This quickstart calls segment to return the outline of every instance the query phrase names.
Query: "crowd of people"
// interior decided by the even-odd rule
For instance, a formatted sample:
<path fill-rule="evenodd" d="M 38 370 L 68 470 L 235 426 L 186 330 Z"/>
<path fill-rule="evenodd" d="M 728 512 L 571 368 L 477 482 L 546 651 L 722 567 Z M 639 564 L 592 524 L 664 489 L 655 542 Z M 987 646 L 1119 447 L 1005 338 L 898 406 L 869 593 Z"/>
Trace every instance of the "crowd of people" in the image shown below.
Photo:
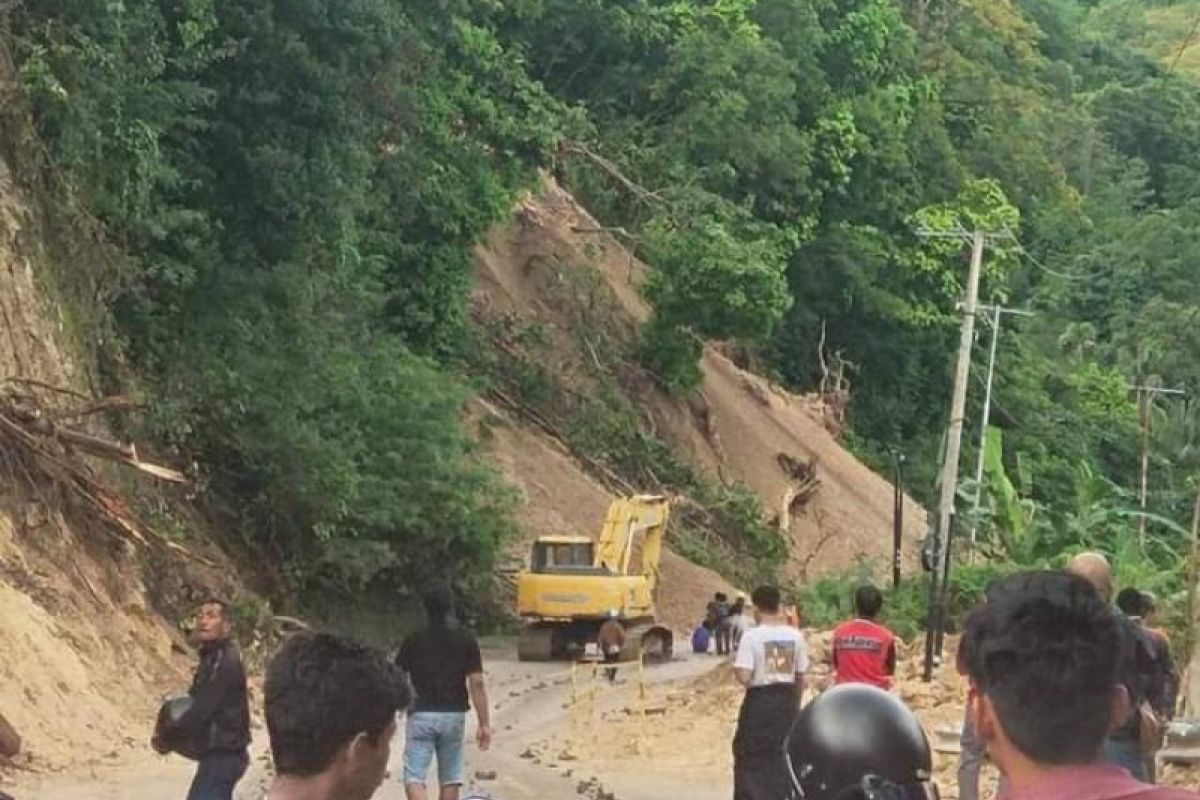
<path fill-rule="evenodd" d="M 1083 553 L 1060 571 L 1026 572 L 995 582 L 966 621 L 957 661 L 967 689 L 959 780 L 959 800 L 979 798 L 979 767 L 986 757 L 1000 770 L 1002 800 L 1200 800 L 1200 795 L 1153 785 L 1153 751 L 1173 710 L 1178 686 L 1165 633 L 1153 627 L 1154 596 L 1128 587 L 1114 597 L 1112 571 L 1103 556 Z M 885 598 L 875 586 L 862 585 L 853 592 L 854 616 L 834 629 L 828 655 L 834 684 L 804 705 L 805 676 L 811 666 L 806 636 L 775 586 L 758 587 L 749 598 L 715 595 L 700 628 L 711 633 L 718 654 L 731 656 L 733 674 L 745 691 L 734 735 L 734 800 L 935 800 L 930 747 L 917 717 L 890 691 L 897 664 L 897 637 L 879 620 Z M 405 640 L 394 658 L 340 636 L 309 632 L 293 635 L 268 666 L 265 688 L 266 723 L 276 772 L 266 800 L 368 800 L 382 783 L 401 712 L 406 726 L 402 780 L 409 800 L 426 800 L 426 780 L 435 761 L 439 800 L 458 800 L 463 782 L 466 715 L 475 708 L 478 746 L 486 750 L 493 739 L 479 641 L 454 619 L 452 595 L 436 590 L 425 597 L 428 626 Z M 186 704 L 161 719 L 152 743 L 158 751 L 184 753 L 198 762 L 188 800 L 230 800 L 248 764 L 249 714 L 245 671 L 234 642 L 228 605 L 216 599 L 203 602 L 196 618 L 201 660 Z M 606 653 L 624 645 L 609 619 Z"/>
<path fill-rule="evenodd" d="M 1086 553 L 1073 558 L 1064 570 L 1028 572 L 995 582 L 966 621 L 957 661 L 968 690 L 959 774 L 959 800 L 978 800 L 980 763 L 987 757 L 999 768 L 1001 800 L 1197 800 L 1198 794 L 1154 786 L 1154 754 L 1175 707 L 1178 684 L 1166 634 L 1153 627 L 1154 597 L 1135 588 L 1122 590 L 1113 606 L 1113 573 L 1107 560 L 1100 554 Z M 808 657 L 804 638 L 781 618 L 778 589 L 763 586 L 752 594 L 757 628 L 744 637 L 733 661 L 734 676 L 746 689 L 733 740 L 735 800 L 915 799 L 932 798 L 930 749 L 916 717 L 889 691 L 896 666 L 896 637 L 877 620 L 884 600 L 877 588 L 866 584 L 854 592 L 855 617 L 834 630 L 829 654 L 835 686 L 801 708 Z"/>
<path fill-rule="evenodd" d="M 402 780 L 407 800 L 426 800 L 428 776 L 436 760 L 438 800 L 459 800 L 465 777 L 464 748 L 467 715 L 473 707 L 477 718 L 476 742 L 481 751 L 489 749 L 493 734 L 480 645 L 473 633 L 456 622 L 453 597 L 446 589 L 434 589 L 423 597 L 427 626 L 405 639 L 393 659 L 342 636 L 303 632 L 290 638 L 268 665 L 264 690 L 266 724 L 276 773 L 265 800 L 369 800 L 383 781 L 400 713 L 406 714 Z M 165 703 L 151 742 L 159 753 L 175 752 L 197 761 L 197 769 L 186 800 L 231 800 L 249 764 L 250 724 L 246 674 L 232 635 L 233 623 L 227 603 L 212 598 L 199 605 L 195 633 L 200 646 L 200 661 L 189 695 Z"/>

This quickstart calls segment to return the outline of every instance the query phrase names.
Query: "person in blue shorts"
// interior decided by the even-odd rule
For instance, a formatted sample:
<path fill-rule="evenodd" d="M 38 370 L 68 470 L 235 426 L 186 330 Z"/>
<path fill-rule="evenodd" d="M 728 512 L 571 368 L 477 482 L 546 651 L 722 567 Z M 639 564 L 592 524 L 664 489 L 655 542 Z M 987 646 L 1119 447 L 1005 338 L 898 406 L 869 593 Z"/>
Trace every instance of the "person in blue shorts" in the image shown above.
<path fill-rule="evenodd" d="M 477 743 L 481 750 L 487 750 L 493 737 L 479 643 L 471 632 L 455 623 L 453 598 L 448 590 L 436 589 L 423 598 L 429 626 L 404 640 L 395 662 L 409 677 L 417 697 L 407 719 L 403 774 L 403 782 L 408 800 L 427 800 L 426 780 L 431 764 L 436 756 L 439 786 L 438 800 L 459 800 L 464 778 L 464 744 L 467 712 L 474 706 L 478 722 Z"/>

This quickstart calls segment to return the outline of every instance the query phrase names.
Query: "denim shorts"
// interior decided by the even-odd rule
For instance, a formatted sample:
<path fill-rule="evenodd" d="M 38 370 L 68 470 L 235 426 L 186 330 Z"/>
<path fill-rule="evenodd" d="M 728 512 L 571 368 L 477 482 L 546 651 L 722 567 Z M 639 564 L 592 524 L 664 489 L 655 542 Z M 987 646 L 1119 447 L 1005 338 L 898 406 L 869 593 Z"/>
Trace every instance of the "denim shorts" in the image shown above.
<path fill-rule="evenodd" d="M 415 784 L 424 785 L 432 761 L 435 755 L 437 759 L 439 786 L 460 785 L 464 783 L 464 739 L 466 723 L 466 712 L 414 712 L 407 717 L 403 772 L 403 781 L 405 785 Z"/>

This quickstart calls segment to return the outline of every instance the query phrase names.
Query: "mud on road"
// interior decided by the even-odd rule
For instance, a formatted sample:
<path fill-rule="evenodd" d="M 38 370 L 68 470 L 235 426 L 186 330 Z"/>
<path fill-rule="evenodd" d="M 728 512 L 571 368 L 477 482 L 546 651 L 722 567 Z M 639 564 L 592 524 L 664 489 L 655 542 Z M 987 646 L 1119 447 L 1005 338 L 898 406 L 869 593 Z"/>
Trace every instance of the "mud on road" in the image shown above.
<path fill-rule="evenodd" d="M 682 795 L 697 800 L 723 800 L 731 794 L 731 778 L 716 786 L 709 779 L 689 783 L 686 779 L 660 775 L 651 763 L 638 759 L 632 768 L 613 770 L 587 742 L 608 726 L 588 725 L 581 717 L 584 700 L 571 711 L 572 671 L 567 664 L 525 664 L 517 662 L 511 650 L 484 652 L 493 712 L 494 741 L 491 751 L 482 754 L 474 745 L 474 716 L 468 728 L 467 771 L 468 787 L 497 800 L 655 800 Z M 175 800 L 185 797 L 195 765 L 181 758 L 156 756 L 147 749 L 145 753 L 114 757 L 79 774 L 22 776 L 9 790 L 20 800 Z M 650 698 L 661 697 L 673 687 L 712 672 L 720 663 L 715 657 L 687 656 L 667 664 L 647 668 L 645 678 Z M 620 714 L 638 701 L 636 666 L 625 666 L 615 687 L 598 680 L 591 710 L 597 723 L 602 715 Z M 237 800 L 262 800 L 270 778 L 265 729 L 255 729 L 252 767 L 238 788 Z M 400 800 L 405 796 L 400 781 L 404 743 L 403 724 L 393 746 L 390 773 L 376 796 L 377 800 Z M 590 682 L 590 668 L 578 669 L 576 691 L 582 696 Z M 547 749 L 549 743 L 571 742 L 572 752 Z M 570 741 L 572 731 L 586 732 Z"/>

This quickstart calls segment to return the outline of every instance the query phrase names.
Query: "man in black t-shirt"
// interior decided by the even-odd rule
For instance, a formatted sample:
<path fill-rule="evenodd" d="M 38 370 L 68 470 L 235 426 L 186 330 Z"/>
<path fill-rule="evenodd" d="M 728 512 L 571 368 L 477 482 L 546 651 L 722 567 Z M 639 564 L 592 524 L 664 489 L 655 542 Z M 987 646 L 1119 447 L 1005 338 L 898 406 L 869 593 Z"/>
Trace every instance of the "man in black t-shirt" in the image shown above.
<path fill-rule="evenodd" d="M 405 639 L 397 656 L 397 663 L 408 675 L 417 697 L 407 720 L 403 779 L 408 800 L 427 800 L 426 779 L 433 757 L 437 758 L 440 800 L 458 800 L 464 779 L 464 737 L 467 711 L 474 705 L 478 722 L 477 742 L 481 750 L 487 750 L 493 737 L 479 644 L 471 632 L 452 623 L 453 600 L 448 591 L 434 590 L 424 597 L 429 627 Z"/>

